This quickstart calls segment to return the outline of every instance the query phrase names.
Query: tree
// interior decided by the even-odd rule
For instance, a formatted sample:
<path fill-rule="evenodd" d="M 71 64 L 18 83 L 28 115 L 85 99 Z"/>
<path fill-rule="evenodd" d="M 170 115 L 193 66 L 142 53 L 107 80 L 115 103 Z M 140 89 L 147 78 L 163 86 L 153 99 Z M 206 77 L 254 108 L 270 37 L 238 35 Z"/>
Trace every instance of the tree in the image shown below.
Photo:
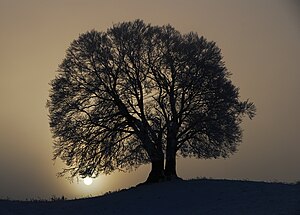
<path fill-rule="evenodd" d="M 238 145 L 241 141 L 242 132 L 240 126 L 242 118 L 245 114 L 252 118 L 255 114 L 255 107 L 253 103 L 248 101 L 239 101 L 239 91 L 229 79 L 230 75 L 223 62 L 221 52 L 214 42 L 210 42 L 194 33 L 182 35 L 170 25 L 160 27 L 147 25 L 141 20 L 116 24 L 105 32 L 90 31 L 83 34 L 77 39 L 72 42 L 63 61 L 59 67 L 57 76 L 51 83 L 50 98 L 47 103 L 49 110 L 50 125 L 54 140 L 54 159 L 61 158 L 68 166 L 60 174 L 70 173 L 71 177 L 78 176 L 96 176 L 100 173 L 107 174 L 117 169 L 122 170 L 130 170 L 142 164 L 151 163 L 153 167 L 146 182 L 155 182 L 165 178 L 176 178 L 176 155 L 189 156 L 200 158 L 210 158 L 227 157 L 236 151 Z"/>

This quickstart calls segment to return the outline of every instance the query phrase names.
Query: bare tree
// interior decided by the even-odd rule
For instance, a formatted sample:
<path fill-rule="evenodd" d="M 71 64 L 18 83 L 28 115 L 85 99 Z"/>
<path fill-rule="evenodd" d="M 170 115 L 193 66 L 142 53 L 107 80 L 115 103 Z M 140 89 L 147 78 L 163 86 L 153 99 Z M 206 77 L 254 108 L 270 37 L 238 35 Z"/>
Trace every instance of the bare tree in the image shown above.
<path fill-rule="evenodd" d="M 129 170 L 143 164 L 151 162 L 153 167 L 146 182 L 155 182 L 165 178 L 176 178 L 176 156 L 178 152 L 183 156 L 194 156 L 200 158 L 211 158 L 226 157 L 236 151 L 236 147 L 241 141 L 242 132 L 240 126 L 242 118 L 246 113 L 251 119 L 255 114 L 255 107 L 253 103 L 246 101 L 240 101 L 238 89 L 229 80 L 230 75 L 223 62 L 221 52 L 214 42 L 210 42 L 194 33 L 183 35 L 170 26 L 153 26 L 144 24 L 140 19 L 133 22 L 126 22 L 115 25 L 106 32 L 98 32 L 94 30 L 83 34 L 71 44 L 62 63 L 59 67 L 57 76 L 51 83 L 50 99 L 47 104 L 50 114 L 50 126 L 55 140 L 54 145 L 54 159 L 59 158 L 66 162 L 67 168 L 63 170 L 62 174 L 71 173 L 71 177 L 78 176 L 96 176 L 100 173 L 109 173 L 117 169 Z"/>

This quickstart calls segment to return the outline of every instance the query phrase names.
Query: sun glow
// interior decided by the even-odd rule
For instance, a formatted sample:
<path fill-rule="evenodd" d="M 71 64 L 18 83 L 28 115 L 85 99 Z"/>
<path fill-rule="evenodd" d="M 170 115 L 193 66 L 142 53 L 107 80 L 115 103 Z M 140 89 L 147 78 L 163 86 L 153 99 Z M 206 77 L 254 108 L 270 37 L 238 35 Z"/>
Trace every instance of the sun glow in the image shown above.
<path fill-rule="evenodd" d="M 91 185 L 93 183 L 93 179 L 89 177 L 85 177 L 83 180 L 84 184 L 87 185 Z"/>

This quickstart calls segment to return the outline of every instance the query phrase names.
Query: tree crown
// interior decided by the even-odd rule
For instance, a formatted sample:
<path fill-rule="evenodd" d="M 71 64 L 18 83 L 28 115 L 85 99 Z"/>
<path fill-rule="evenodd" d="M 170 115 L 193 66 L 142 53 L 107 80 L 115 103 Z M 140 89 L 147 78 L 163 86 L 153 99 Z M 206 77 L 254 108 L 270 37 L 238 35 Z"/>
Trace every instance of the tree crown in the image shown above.
<path fill-rule="evenodd" d="M 71 176 L 82 175 L 96 175 L 101 172 L 109 173 L 117 169 L 129 169 L 154 160 L 165 153 L 169 143 L 183 156 L 194 156 L 199 158 L 226 157 L 236 151 L 236 147 L 241 140 L 242 132 L 240 126 L 242 118 L 245 114 L 252 118 L 255 114 L 255 107 L 253 103 L 248 101 L 239 101 L 239 89 L 233 85 L 229 78 L 230 74 L 227 70 L 222 59 L 221 51 L 214 42 L 210 42 L 194 33 L 182 35 L 171 26 L 155 26 L 147 25 L 141 20 L 116 24 L 105 32 L 100 32 L 93 30 L 80 35 L 78 39 L 73 41 L 67 51 L 65 58 L 59 67 L 57 76 L 51 83 L 50 98 L 47 104 L 49 111 L 50 125 L 54 139 L 54 159 L 61 158 L 68 167 L 62 173 L 70 172 Z"/>

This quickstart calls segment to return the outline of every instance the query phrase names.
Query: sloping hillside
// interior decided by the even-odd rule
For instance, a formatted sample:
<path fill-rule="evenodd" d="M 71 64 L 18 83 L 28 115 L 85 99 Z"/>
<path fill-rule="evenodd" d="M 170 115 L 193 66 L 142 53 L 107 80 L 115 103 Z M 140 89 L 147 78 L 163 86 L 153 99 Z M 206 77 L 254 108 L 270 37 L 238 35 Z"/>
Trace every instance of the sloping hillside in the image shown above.
<path fill-rule="evenodd" d="M 202 214 L 207 215 L 211 214 L 216 215 L 222 214 L 237 215 L 243 215 L 250 214 L 257 215 L 261 214 L 268 215 L 284 214 L 289 215 L 300 215 L 300 185 L 258 182 L 225 180 L 199 179 L 200 180 L 178 181 L 166 182 L 158 184 L 140 186 L 94 198 L 64 201 L 48 202 L 31 202 L 9 201 L 4 200 L 0 201 L 0 215 L 15 214 L 64 214 L 68 215 L 81 214 L 85 214 L 89 215 L 96 214 L 102 214 L 106 215 L 117 214 L 131 214 L 135 215 L 146 214 L 165 214 Z"/>

